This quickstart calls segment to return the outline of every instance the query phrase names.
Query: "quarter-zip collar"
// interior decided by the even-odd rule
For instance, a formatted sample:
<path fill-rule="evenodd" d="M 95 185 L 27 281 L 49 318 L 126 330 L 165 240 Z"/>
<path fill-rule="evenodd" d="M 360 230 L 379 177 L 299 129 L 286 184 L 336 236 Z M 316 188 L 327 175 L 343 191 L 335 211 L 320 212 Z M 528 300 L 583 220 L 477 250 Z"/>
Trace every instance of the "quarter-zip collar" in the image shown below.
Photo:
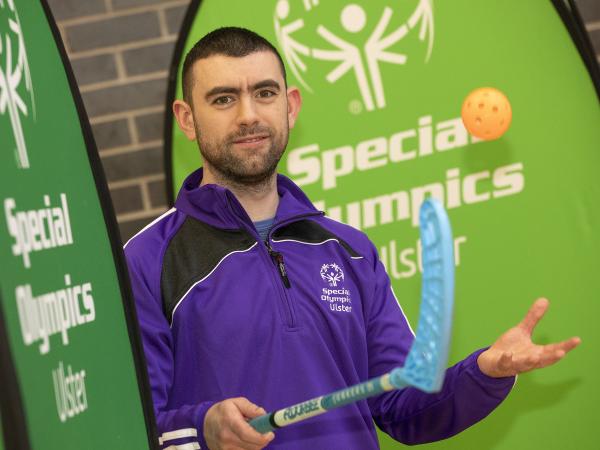
<path fill-rule="evenodd" d="M 210 225 L 224 229 L 238 229 L 242 223 L 252 228 L 254 227 L 251 220 L 233 193 L 229 190 L 219 185 L 211 184 L 200 186 L 203 174 L 202 167 L 189 175 L 185 180 L 176 200 L 175 207 L 179 210 Z M 274 226 L 279 223 L 284 222 L 296 217 L 321 214 L 310 201 L 301 189 L 285 176 L 277 174 L 277 189 L 280 198 L 274 221 Z"/>

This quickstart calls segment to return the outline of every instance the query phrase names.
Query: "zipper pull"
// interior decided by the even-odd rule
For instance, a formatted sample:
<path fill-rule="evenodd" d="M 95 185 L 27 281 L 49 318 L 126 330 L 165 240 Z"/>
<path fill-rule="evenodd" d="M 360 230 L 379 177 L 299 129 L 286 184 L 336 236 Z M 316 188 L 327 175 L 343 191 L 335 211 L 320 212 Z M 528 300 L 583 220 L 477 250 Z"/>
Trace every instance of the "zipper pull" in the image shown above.
<path fill-rule="evenodd" d="M 280 275 L 284 285 L 287 288 L 291 288 L 291 284 L 289 280 L 285 266 L 284 259 L 282 254 L 273 250 L 268 240 L 266 240 L 265 243 L 267 247 L 268 251 L 274 262 L 277 266 L 279 270 Z"/>

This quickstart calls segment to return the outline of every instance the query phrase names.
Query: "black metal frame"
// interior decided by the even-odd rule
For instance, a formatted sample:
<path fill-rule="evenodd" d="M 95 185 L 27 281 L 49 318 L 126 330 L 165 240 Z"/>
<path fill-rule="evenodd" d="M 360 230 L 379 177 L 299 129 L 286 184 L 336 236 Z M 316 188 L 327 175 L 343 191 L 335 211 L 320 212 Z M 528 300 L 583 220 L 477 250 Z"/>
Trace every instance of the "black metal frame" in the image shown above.
<path fill-rule="evenodd" d="M 588 71 L 597 94 L 600 101 L 600 69 L 590 40 L 577 6 L 574 0 L 551 0 L 552 3 L 567 29 Z"/>
<path fill-rule="evenodd" d="M 202 0 L 191 0 L 185 15 L 174 50 L 169 72 L 168 85 L 164 117 L 164 163 L 167 203 L 171 208 L 174 204 L 173 173 L 172 149 L 173 117 L 171 112 L 172 104 L 175 99 L 179 66 L 181 61 L 189 33 Z"/>
<path fill-rule="evenodd" d="M 8 333 L 5 325 L 3 309 L 0 306 L 0 380 L 2 380 L 2 385 L 0 388 L 0 406 L 4 444 L 7 449 L 24 450 L 30 450 L 30 445 L 25 418 L 19 383 L 16 375 L 8 338 Z M 0 305 L 3 304 L 0 298 Z"/>

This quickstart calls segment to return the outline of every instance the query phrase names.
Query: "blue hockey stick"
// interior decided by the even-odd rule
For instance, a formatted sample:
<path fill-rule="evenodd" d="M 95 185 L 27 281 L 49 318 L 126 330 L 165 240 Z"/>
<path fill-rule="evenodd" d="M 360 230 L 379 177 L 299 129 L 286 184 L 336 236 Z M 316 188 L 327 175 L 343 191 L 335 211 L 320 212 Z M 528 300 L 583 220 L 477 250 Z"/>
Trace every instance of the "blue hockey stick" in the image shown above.
<path fill-rule="evenodd" d="M 328 410 L 396 389 L 412 386 L 426 392 L 436 392 L 441 389 L 447 364 L 451 330 L 454 290 L 454 270 L 453 241 L 449 220 L 442 206 L 436 200 L 429 198 L 424 201 L 420 209 L 420 235 L 422 243 L 423 270 L 420 315 L 416 335 L 404 365 L 383 375 L 353 386 L 257 417 L 248 423 L 258 431 L 264 433 L 324 413 Z"/>

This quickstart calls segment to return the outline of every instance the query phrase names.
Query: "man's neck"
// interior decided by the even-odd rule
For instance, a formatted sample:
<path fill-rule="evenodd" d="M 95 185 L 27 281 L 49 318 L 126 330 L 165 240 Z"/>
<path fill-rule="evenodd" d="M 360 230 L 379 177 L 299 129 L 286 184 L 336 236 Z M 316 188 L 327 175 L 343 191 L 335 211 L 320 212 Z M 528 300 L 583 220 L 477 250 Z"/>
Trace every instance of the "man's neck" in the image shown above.
<path fill-rule="evenodd" d="M 259 185 L 253 186 L 248 186 L 231 181 L 218 176 L 208 169 L 205 164 L 201 185 L 210 184 L 215 184 L 229 189 L 236 197 L 250 218 L 254 222 L 269 219 L 274 217 L 279 203 L 279 197 L 277 189 L 276 173 L 269 179 Z"/>

